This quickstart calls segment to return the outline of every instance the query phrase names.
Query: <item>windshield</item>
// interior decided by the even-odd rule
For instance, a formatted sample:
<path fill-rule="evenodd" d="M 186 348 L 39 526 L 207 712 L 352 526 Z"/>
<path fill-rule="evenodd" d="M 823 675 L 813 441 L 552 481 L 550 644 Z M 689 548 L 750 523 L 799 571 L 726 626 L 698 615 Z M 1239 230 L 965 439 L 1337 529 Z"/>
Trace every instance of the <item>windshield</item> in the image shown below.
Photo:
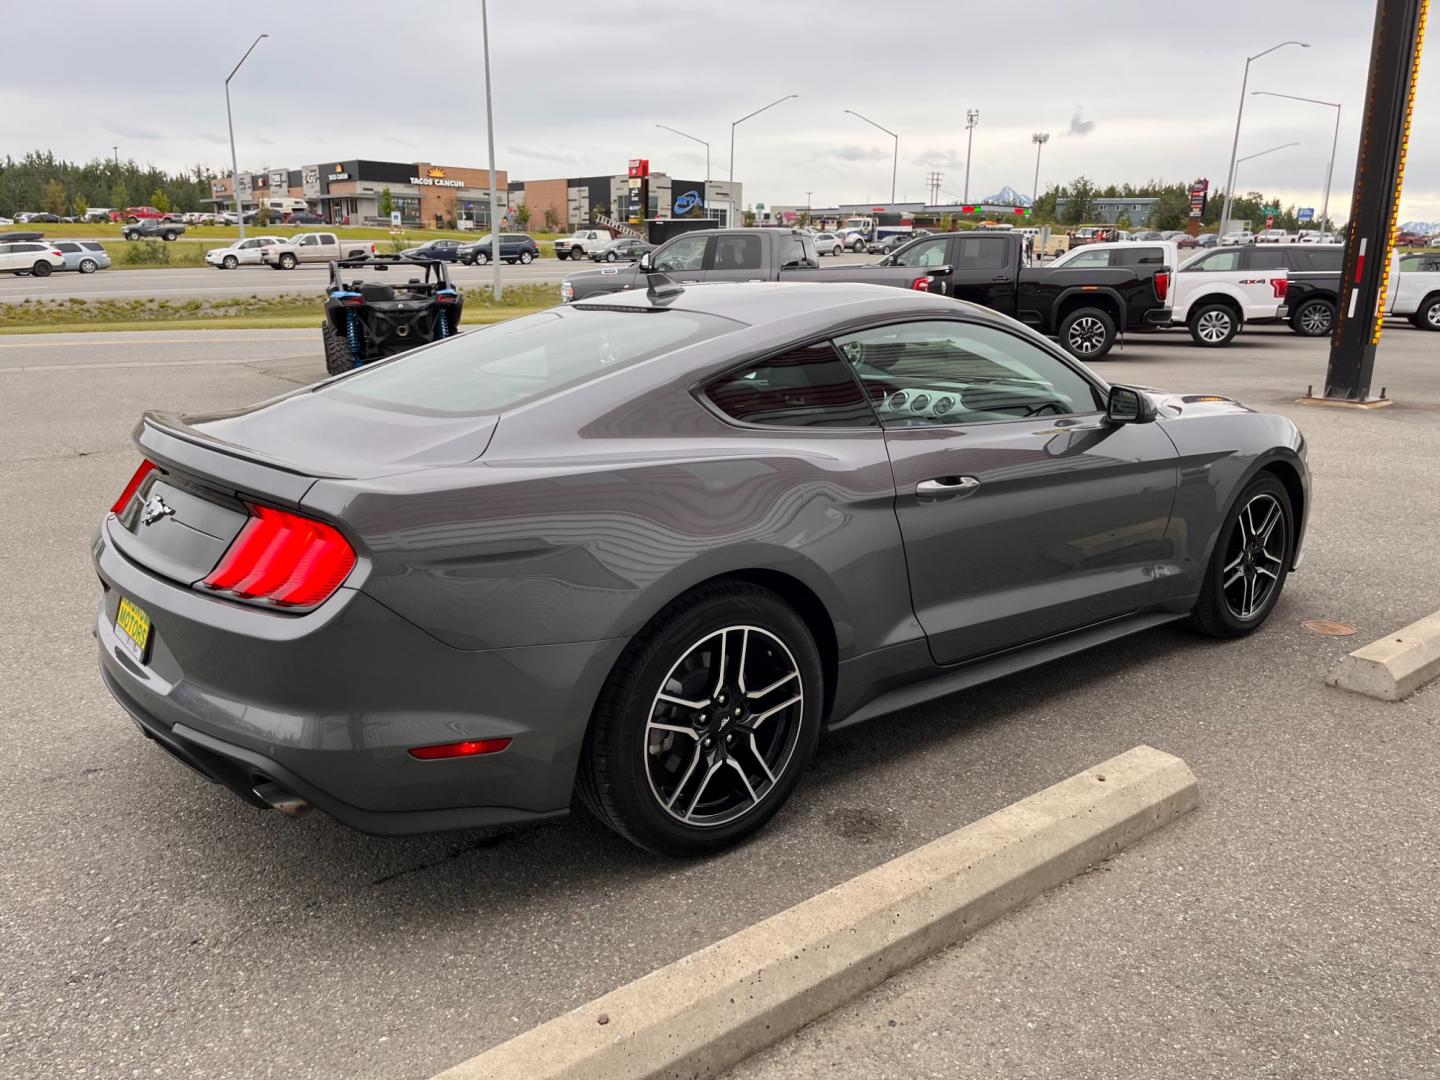
<path fill-rule="evenodd" d="M 716 316 L 681 310 L 597 310 L 575 307 L 546 311 L 471 331 L 446 342 L 367 368 L 333 385 L 317 389 L 349 400 L 427 414 L 473 414 L 497 412 L 599 376 L 608 371 L 642 361 L 736 329 L 742 324 Z"/>

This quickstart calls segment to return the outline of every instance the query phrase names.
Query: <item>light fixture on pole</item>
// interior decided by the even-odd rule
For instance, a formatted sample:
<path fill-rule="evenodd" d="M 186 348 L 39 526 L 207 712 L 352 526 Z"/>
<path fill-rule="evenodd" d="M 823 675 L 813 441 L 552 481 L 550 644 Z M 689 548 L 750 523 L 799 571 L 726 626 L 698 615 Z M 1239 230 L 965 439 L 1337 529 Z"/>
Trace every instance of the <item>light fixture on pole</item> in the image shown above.
<path fill-rule="evenodd" d="M 1036 162 L 1034 186 L 1032 190 L 1032 206 L 1038 198 L 1038 180 L 1041 151 L 1043 147 L 1050 139 L 1050 133 L 1037 133 L 1032 134 L 1032 141 L 1036 146 Z"/>
<path fill-rule="evenodd" d="M 978 109 L 967 110 L 966 118 L 967 140 L 967 152 L 963 199 L 965 203 L 969 204 L 969 188 L 971 153 L 973 145 L 973 131 L 979 120 L 980 114 Z"/>
<path fill-rule="evenodd" d="M 894 204 L 896 196 L 896 177 L 898 169 L 898 134 L 873 121 L 853 110 L 845 109 L 843 112 L 853 115 L 894 138 L 894 156 L 892 162 L 892 186 L 890 202 Z"/>
<path fill-rule="evenodd" d="M 118 170 L 119 165 L 118 152 L 118 145 L 112 146 L 114 157 L 115 164 Z"/>
<path fill-rule="evenodd" d="M 1233 202 L 1233 191 L 1237 162 L 1238 142 L 1244 105 L 1248 84 L 1248 73 L 1250 64 L 1255 60 L 1288 45 L 1294 45 L 1308 49 L 1310 44 L 1298 41 L 1290 40 L 1282 42 L 1254 55 L 1247 56 L 1234 135 L 1232 142 L 1232 153 L 1228 171 L 1220 227 L 1221 235 L 1228 231 L 1228 222 Z"/>
<path fill-rule="evenodd" d="M 666 130 L 701 144 L 705 146 L 706 154 L 706 183 L 710 183 L 710 146 L 709 142 L 664 124 L 656 124 L 657 128 Z"/>
<path fill-rule="evenodd" d="M 1319 229 L 1322 237 L 1327 229 L 1328 201 L 1331 188 L 1342 106 L 1338 103 L 1286 94 L 1266 91 L 1254 91 L 1252 95 L 1271 96 L 1332 107 L 1336 109 L 1334 132 L 1332 139 L 1332 150 L 1326 173 Z"/>
<path fill-rule="evenodd" d="M 236 153 L 229 90 L 230 82 L 248 57 L 261 40 L 268 37 L 268 33 L 260 33 L 225 80 L 225 93 L 230 146 L 232 158 L 232 192 L 234 196 L 239 236 L 242 241 L 245 237 L 245 228 L 243 210 L 240 200 L 238 177 L 238 161 Z"/>
<path fill-rule="evenodd" d="M 482 0 L 482 40 L 484 60 L 487 128 L 489 156 L 489 198 L 491 231 L 490 254 L 493 271 L 492 294 L 497 303 L 501 298 L 502 292 L 500 268 L 501 264 L 499 238 L 499 204 L 495 163 L 495 153 L 490 56 L 488 44 L 488 0 Z"/>
<path fill-rule="evenodd" d="M 799 94 L 789 94 L 733 122 L 731 134 L 730 147 L 729 181 L 733 183 L 734 177 L 734 149 L 735 129 L 738 124 L 774 107 L 787 100 L 794 98 L 798 98 Z"/>

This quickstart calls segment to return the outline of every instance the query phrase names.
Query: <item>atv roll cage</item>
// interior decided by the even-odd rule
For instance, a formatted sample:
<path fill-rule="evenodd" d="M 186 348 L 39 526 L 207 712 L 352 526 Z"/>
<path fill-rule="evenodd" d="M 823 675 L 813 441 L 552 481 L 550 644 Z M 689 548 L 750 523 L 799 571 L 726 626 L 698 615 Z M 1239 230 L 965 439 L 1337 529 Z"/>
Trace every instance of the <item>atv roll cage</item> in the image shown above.
<path fill-rule="evenodd" d="M 331 261 L 323 327 L 327 369 L 333 374 L 458 333 L 464 297 L 451 282 L 445 262 L 421 257 L 369 255 Z M 393 271 L 419 271 L 418 275 L 391 281 L 375 280 L 369 276 Z"/>

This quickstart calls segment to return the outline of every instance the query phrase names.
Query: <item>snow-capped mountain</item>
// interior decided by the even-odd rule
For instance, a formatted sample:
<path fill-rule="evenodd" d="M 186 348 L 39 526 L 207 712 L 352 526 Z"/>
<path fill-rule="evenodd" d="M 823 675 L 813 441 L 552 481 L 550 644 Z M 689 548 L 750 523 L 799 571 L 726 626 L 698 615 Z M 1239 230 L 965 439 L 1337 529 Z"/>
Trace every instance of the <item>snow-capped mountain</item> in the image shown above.
<path fill-rule="evenodd" d="M 1029 206 L 1033 203 L 1031 198 L 1018 192 L 1014 188 L 1007 185 L 998 192 L 992 195 L 984 197 L 983 202 L 989 204 L 1020 206 Z"/>
<path fill-rule="evenodd" d="M 1401 231 L 1406 231 L 1425 236 L 1433 235 L 1440 232 L 1440 222 L 1433 222 L 1413 221 L 1404 223 L 1400 227 Z"/>

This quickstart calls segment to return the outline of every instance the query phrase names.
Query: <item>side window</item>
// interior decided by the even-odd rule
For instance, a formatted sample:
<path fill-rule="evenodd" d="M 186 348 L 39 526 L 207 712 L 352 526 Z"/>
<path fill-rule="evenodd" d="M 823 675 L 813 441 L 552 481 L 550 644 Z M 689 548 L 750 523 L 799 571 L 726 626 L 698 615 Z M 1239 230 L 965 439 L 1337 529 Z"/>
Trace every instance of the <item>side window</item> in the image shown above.
<path fill-rule="evenodd" d="M 796 349 L 726 375 L 711 382 L 704 390 L 706 397 L 721 411 L 737 421 L 770 426 L 795 427 L 875 427 L 878 423 L 857 382 L 828 343 Z"/>
<path fill-rule="evenodd" d="M 82 242 L 81 246 L 89 251 L 96 252 L 104 251 L 103 245 L 97 242 Z"/>
<path fill-rule="evenodd" d="M 1343 249 L 1336 248 L 1312 251 L 1308 253 L 1313 270 L 1325 272 L 1339 272 L 1343 265 Z"/>
<path fill-rule="evenodd" d="M 1004 269 L 1006 265 L 1007 240 L 1003 237 L 980 237 L 971 236 L 960 238 L 956 243 L 955 271 L 965 270 Z"/>
<path fill-rule="evenodd" d="M 1289 269 L 1294 265 L 1296 269 L 1296 255 L 1292 254 L 1289 249 L 1266 245 L 1254 245 L 1246 249 L 1245 269 L 1256 270 Z"/>
<path fill-rule="evenodd" d="M 947 241 L 942 239 L 923 241 L 908 247 L 895 256 L 894 265 L 917 268 L 926 267 L 936 267 L 944 265 Z"/>
<path fill-rule="evenodd" d="M 804 243 L 799 236 L 790 235 L 785 238 L 783 246 L 781 263 L 782 267 L 813 265 L 813 260 L 807 255 Z"/>
<path fill-rule="evenodd" d="M 62 242 L 55 245 L 55 249 L 64 253 L 77 253 L 81 250 L 78 244 L 70 242 Z"/>
<path fill-rule="evenodd" d="M 319 243 L 329 245 L 336 245 L 338 242 L 336 237 L 332 234 L 319 234 L 317 241 Z"/>
<path fill-rule="evenodd" d="M 1093 251 L 1082 252 L 1065 262 L 1063 269 L 1109 268 L 1111 251 L 1102 249 Z"/>
<path fill-rule="evenodd" d="M 1124 267 L 1162 265 L 1166 263 L 1164 249 L 1156 247 L 1120 248 L 1116 252 L 1118 257 L 1117 265 Z"/>
<path fill-rule="evenodd" d="M 1214 272 L 1232 271 L 1238 269 L 1239 253 L 1236 249 L 1227 249 L 1213 252 L 1186 266 L 1187 270 Z"/>
<path fill-rule="evenodd" d="M 712 267 L 716 270 L 759 270 L 762 265 L 762 247 L 760 237 L 754 234 L 740 234 L 718 236 L 715 243 Z"/>
<path fill-rule="evenodd" d="M 709 238 L 700 232 L 679 237 L 657 253 L 656 269 L 663 272 L 686 271 L 698 271 L 702 268 Z"/>
<path fill-rule="evenodd" d="M 883 426 L 896 427 L 984 422 L 1094 412 L 1100 407 L 1098 395 L 1089 382 L 1060 359 L 1020 337 L 992 327 L 956 321 L 932 321 L 900 324 L 863 331 L 837 339 L 837 346 L 859 376 Z"/>

